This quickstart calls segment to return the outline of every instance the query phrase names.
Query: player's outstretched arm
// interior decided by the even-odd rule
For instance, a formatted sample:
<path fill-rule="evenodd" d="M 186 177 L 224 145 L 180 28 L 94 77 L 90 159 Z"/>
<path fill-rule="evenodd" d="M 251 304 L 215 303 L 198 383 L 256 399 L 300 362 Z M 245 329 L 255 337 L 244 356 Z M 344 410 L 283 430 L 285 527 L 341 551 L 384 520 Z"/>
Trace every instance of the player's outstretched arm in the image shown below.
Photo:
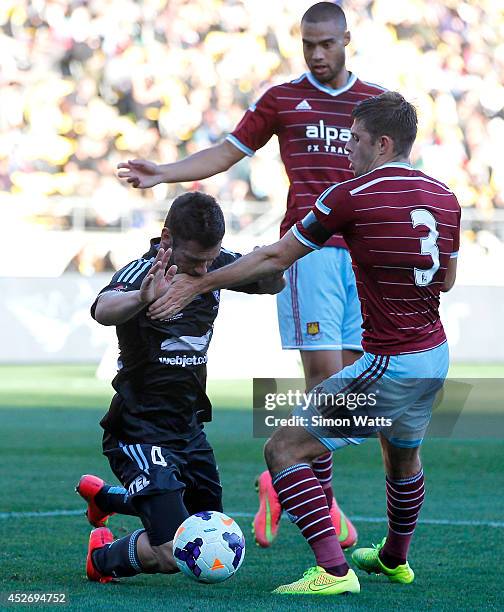
<path fill-rule="evenodd" d="M 154 319 L 165 319 L 179 312 L 198 295 L 214 290 L 251 283 L 272 275 L 282 273 L 295 261 L 299 259 L 312 250 L 299 242 L 290 231 L 280 241 L 253 251 L 229 265 L 209 273 L 201 277 L 193 277 L 183 274 L 176 276 L 168 291 L 160 298 L 151 304 L 147 312 L 148 316 Z"/>
<path fill-rule="evenodd" d="M 131 160 L 118 164 L 118 177 L 125 180 L 136 188 L 149 188 L 161 183 L 172 183 L 199 180 L 204 179 L 219 173 L 225 171 L 244 157 L 244 153 L 228 141 L 226 140 L 217 145 L 203 150 L 177 162 L 166 164 L 159 164 L 141 159 Z"/>
<path fill-rule="evenodd" d="M 261 278 L 257 282 L 250 284 L 251 283 L 237 285 L 232 287 L 228 286 L 227 289 L 236 289 L 242 292 L 252 294 L 268 294 L 273 295 L 278 293 L 283 290 L 286 285 L 286 280 L 285 282 L 283 271 L 279 271 L 271 275 Z M 253 251 L 260 249 L 262 247 L 256 246 Z"/>
<path fill-rule="evenodd" d="M 283 270 L 274 274 L 264 278 L 260 279 L 257 283 L 257 290 L 253 292 L 256 294 L 268 294 L 273 295 L 278 293 L 284 289 L 286 285 L 286 282 L 284 277 Z"/>
<path fill-rule="evenodd" d="M 119 325 L 127 321 L 151 303 L 166 293 L 176 273 L 177 267 L 173 266 L 166 270 L 171 254 L 171 248 L 166 251 L 160 248 L 151 268 L 143 280 L 139 289 L 127 292 L 109 291 L 99 296 L 96 306 L 94 316 L 96 321 L 103 325 Z"/>

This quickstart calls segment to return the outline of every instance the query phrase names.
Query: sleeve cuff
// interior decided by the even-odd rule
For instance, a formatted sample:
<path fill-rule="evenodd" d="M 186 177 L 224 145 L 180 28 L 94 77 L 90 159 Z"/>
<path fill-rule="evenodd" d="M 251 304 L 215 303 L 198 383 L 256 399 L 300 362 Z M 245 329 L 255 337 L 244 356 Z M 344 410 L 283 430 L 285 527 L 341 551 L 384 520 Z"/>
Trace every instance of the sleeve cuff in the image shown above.
<path fill-rule="evenodd" d="M 326 215 L 330 214 L 331 210 L 330 208 L 326 206 L 317 198 L 316 202 L 315 203 L 315 207 L 321 212 Z"/>
<path fill-rule="evenodd" d="M 254 155 L 255 151 L 246 146 L 242 143 L 234 136 L 230 133 L 226 138 L 227 142 L 228 141 L 245 154 L 250 157 Z"/>
<path fill-rule="evenodd" d="M 450 254 L 450 259 L 455 258 L 459 257 L 458 256 L 458 251 Z"/>
<path fill-rule="evenodd" d="M 299 231 L 295 225 L 291 229 L 292 233 L 297 240 L 305 246 L 312 249 L 313 250 L 320 250 L 322 247 L 309 240 L 302 235 Z"/>

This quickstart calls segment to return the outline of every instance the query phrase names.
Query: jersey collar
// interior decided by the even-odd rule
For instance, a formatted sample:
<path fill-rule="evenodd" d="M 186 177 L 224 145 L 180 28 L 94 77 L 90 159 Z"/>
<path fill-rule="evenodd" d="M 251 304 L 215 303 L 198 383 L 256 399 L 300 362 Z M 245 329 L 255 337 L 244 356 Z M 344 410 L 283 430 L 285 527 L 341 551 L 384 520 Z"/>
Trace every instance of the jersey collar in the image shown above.
<path fill-rule="evenodd" d="M 374 169 L 376 170 L 391 167 L 397 167 L 412 170 L 410 169 L 415 169 L 414 168 L 411 164 L 398 162 L 391 162 L 382 165 Z"/>
<path fill-rule="evenodd" d="M 346 84 L 342 87 L 338 89 L 334 89 L 321 83 L 308 71 L 305 75 L 309 82 L 316 88 L 334 97 L 349 90 L 353 86 L 357 80 L 357 76 L 352 73 L 349 73 L 349 78 Z"/>
<path fill-rule="evenodd" d="M 141 257 L 144 259 L 148 259 L 155 258 L 160 247 L 161 237 L 157 237 L 150 239 L 150 247 L 148 251 Z"/>

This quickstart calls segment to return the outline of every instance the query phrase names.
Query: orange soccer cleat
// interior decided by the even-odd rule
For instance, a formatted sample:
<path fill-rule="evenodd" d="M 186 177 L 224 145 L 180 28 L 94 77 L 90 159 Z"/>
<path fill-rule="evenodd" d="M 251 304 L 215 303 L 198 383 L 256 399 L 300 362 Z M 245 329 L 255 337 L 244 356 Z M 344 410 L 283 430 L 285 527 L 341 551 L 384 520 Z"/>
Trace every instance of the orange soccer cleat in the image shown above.
<path fill-rule="evenodd" d="M 256 489 L 259 495 L 259 508 L 253 520 L 253 530 L 256 543 L 262 547 L 270 547 L 276 536 L 278 531 L 282 510 L 276 491 L 274 489 L 269 471 L 264 471 L 258 478 L 256 482 Z"/>
<path fill-rule="evenodd" d="M 90 524 L 95 527 L 104 527 L 106 524 L 109 518 L 113 513 L 106 513 L 99 508 L 95 502 L 95 498 L 98 492 L 102 489 L 105 484 L 105 482 L 97 476 L 86 474 L 81 477 L 75 489 L 76 492 L 87 501 L 88 505 L 86 515 Z"/>
<path fill-rule="evenodd" d="M 112 533 L 107 527 L 100 527 L 102 528 L 93 529 L 90 534 L 86 564 L 86 572 L 88 580 L 103 583 L 107 583 L 113 580 L 113 576 L 105 576 L 100 573 L 93 564 L 92 555 L 93 551 L 113 542 L 114 538 Z"/>
<path fill-rule="evenodd" d="M 334 498 L 333 499 L 329 513 L 339 541 L 342 548 L 346 549 L 356 544 L 357 540 L 357 532 L 351 521 L 346 517 L 339 507 Z"/>

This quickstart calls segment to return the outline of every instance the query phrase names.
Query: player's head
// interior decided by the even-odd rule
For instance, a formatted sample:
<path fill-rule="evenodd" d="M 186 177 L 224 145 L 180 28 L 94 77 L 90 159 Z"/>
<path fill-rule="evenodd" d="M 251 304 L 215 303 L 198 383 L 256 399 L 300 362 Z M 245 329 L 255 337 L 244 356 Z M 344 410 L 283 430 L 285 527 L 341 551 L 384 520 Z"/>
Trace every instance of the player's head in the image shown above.
<path fill-rule="evenodd" d="M 407 101 L 402 95 L 396 92 L 386 92 L 375 97 L 367 99 L 359 103 L 352 111 L 353 123 L 351 130 L 351 139 L 346 145 L 346 149 L 349 155 L 350 166 L 358 176 L 388 162 L 407 159 L 415 139 L 417 131 L 417 114 L 414 106 Z"/>
<path fill-rule="evenodd" d="M 350 43 L 350 37 L 344 12 L 339 6 L 331 2 L 319 2 L 308 9 L 303 16 L 301 22 L 301 29 L 304 57 L 310 71 L 317 80 L 322 83 L 328 83 L 334 80 L 345 67 L 345 47 Z"/>
<path fill-rule="evenodd" d="M 189 192 L 175 198 L 167 215 L 161 237 L 161 245 L 165 248 L 171 246 L 173 250 L 171 262 L 178 266 L 178 271 L 195 276 L 205 275 L 209 267 L 219 254 L 225 230 L 224 216 L 219 205 L 212 196 L 199 192 Z"/>

